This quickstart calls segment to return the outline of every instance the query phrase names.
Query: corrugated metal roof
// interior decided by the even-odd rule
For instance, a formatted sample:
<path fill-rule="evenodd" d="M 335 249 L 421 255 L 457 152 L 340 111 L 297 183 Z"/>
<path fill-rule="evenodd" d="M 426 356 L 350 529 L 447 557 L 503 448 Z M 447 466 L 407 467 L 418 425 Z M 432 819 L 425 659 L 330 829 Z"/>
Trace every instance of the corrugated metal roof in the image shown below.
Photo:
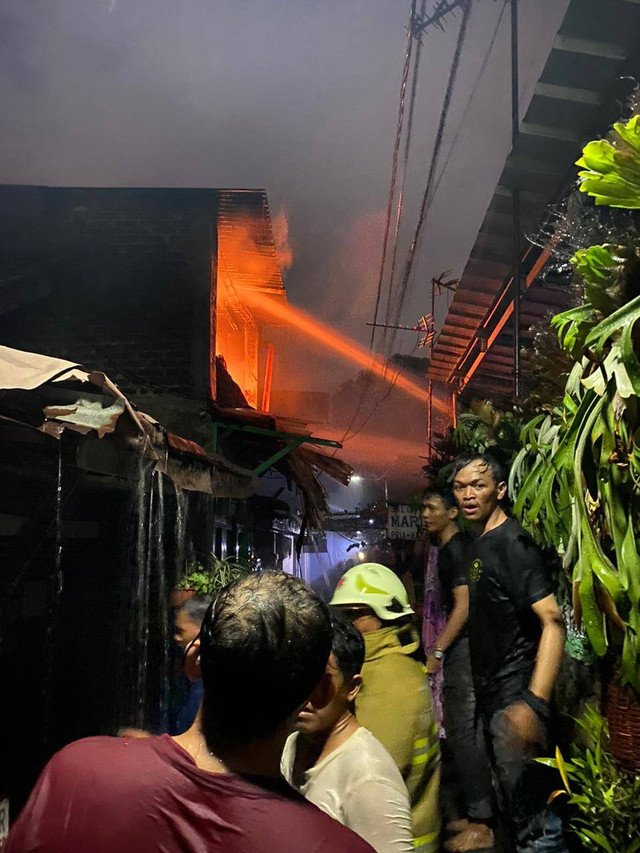
<path fill-rule="evenodd" d="M 266 190 L 220 189 L 218 193 L 218 250 L 222 257 L 224 266 L 236 288 L 248 287 L 278 296 L 284 296 L 285 291 L 275 243 Z"/>
<path fill-rule="evenodd" d="M 521 126 L 518 139 L 506 163 L 435 346 L 427 376 L 436 381 L 451 382 L 454 387 L 473 370 L 473 378 L 489 390 L 509 392 L 513 374 L 513 351 L 512 320 L 499 327 L 509 306 L 513 256 L 512 215 L 512 189 L 520 189 L 521 221 L 526 234 L 534 232 L 549 203 L 562 197 L 575 177 L 574 162 L 582 145 L 620 113 L 620 105 L 611 102 L 619 76 L 629 73 L 629 64 L 636 59 L 640 38 L 640 0 L 572 0 L 554 43 Z M 527 288 L 521 300 L 521 343 L 526 346 L 530 324 L 566 306 L 569 296 L 561 289 L 548 287 L 537 277 L 545 262 L 540 249 L 530 246 L 523 257 L 522 277 L 527 277 Z M 481 338 L 489 339 L 489 347 L 484 353 Z"/>

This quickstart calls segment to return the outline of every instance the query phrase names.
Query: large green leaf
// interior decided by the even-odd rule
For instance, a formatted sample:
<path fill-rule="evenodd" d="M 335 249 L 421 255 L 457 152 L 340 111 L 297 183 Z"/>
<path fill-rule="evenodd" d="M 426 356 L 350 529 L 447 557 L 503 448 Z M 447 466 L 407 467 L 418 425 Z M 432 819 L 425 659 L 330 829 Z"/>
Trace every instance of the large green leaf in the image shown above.
<path fill-rule="evenodd" d="M 640 163 L 640 115 L 634 115 L 626 124 L 619 122 L 613 124 L 614 130 L 623 141 L 637 156 Z"/>
<path fill-rule="evenodd" d="M 640 148 L 638 144 L 639 125 L 637 116 L 633 116 L 629 122 L 615 124 L 614 129 L 621 143 L 616 147 L 606 140 L 598 140 L 590 142 L 583 148 L 582 156 L 576 163 L 583 169 L 579 173 L 581 191 L 593 196 L 597 205 L 607 205 L 632 209 L 640 208 Z"/>
<path fill-rule="evenodd" d="M 596 351 L 601 351 L 610 339 L 627 326 L 632 326 L 640 317 L 640 295 L 624 305 L 594 327 L 587 336 L 585 342 L 586 346 L 591 348 Z"/>
<path fill-rule="evenodd" d="M 621 293 L 620 283 L 621 273 L 626 259 L 620 255 L 616 246 L 612 244 L 604 244 L 578 250 L 570 260 L 576 272 L 582 280 L 585 287 L 585 295 L 587 303 L 601 315 L 606 316 L 619 306 Z"/>
<path fill-rule="evenodd" d="M 633 333 L 634 322 L 626 322 L 621 329 L 620 342 L 620 357 L 635 395 L 640 396 L 640 363 L 634 349 L 632 332 Z"/>
<path fill-rule="evenodd" d="M 595 321 L 596 317 L 593 307 L 589 304 L 570 309 L 554 316 L 551 321 L 551 325 L 557 330 L 560 346 L 571 354 L 581 353 L 584 346 L 584 342 Z"/>
<path fill-rule="evenodd" d="M 594 831 L 583 827 L 581 834 L 583 834 L 596 843 L 603 850 L 607 851 L 607 853 L 619 853 L 619 851 L 614 851 L 610 844 L 603 834 Z"/>

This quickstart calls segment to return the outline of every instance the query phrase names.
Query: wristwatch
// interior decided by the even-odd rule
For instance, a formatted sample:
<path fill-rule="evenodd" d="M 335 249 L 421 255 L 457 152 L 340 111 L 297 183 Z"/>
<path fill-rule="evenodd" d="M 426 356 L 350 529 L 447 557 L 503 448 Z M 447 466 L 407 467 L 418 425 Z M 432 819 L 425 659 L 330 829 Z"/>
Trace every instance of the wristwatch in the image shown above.
<path fill-rule="evenodd" d="M 439 648 L 437 648 L 433 651 L 433 655 L 435 659 L 440 660 L 440 661 L 444 659 L 445 655 L 445 651 Z"/>

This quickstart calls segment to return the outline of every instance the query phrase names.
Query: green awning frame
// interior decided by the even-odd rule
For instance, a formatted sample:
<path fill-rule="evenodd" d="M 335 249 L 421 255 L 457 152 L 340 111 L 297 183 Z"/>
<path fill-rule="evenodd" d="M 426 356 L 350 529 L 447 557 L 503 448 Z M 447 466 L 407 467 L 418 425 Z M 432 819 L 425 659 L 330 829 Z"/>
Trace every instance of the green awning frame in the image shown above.
<path fill-rule="evenodd" d="M 239 432 L 251 435 L 255 435 L 284 440 L 287 443 L 255 468 L 253 472 L 257 477 L 261 476 L 271 467 L 298 447 L 306 443 L 321 446 L 331 447 L 337 449 L 342 447 L 342 443 L 332 440 L 319 438 L 314 436 L 287 432 L 244 424 L 236 424 L 225 421 L 212 421 L 212 448 L 214 452 L 218 452 L 218 443 L 233 432 Z"/>

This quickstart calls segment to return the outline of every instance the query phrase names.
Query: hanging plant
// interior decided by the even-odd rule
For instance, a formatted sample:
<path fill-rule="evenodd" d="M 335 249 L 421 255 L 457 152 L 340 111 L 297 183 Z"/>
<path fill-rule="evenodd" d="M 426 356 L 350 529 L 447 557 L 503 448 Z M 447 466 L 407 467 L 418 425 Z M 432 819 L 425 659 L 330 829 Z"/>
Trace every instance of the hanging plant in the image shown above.
<path fill-rule="evenodd" d="M 570 261 L 584 288 L 584 303 L 553 318 L 561 348 L 571 357 L 574 366 L 568 376 L 561 401 L 550 411 L 537 415 L 521 430 L 522 449 L 515 459 L 510 478 L 510 493 L 515 497 L 514 512 L 539 543 L 554 546 L 560 553 L 573 585 L 574 619 L 583 625 L 595 653 L 603 657 L 612 646 L 620 651 L 621 680 L 640 694 L 640 475 L 640 377 L 639 344 L 636 323 L 640 317 L 640 239 L 635 229 L 630 229 L 625 243 L 608 243 L 577 250 Z M 615 124 L 613 139 L 589 143 L 583 151 L 580 190 L 596 198 L 596 204 L 640 209 L 640 116 L 625 124 Z"/>

